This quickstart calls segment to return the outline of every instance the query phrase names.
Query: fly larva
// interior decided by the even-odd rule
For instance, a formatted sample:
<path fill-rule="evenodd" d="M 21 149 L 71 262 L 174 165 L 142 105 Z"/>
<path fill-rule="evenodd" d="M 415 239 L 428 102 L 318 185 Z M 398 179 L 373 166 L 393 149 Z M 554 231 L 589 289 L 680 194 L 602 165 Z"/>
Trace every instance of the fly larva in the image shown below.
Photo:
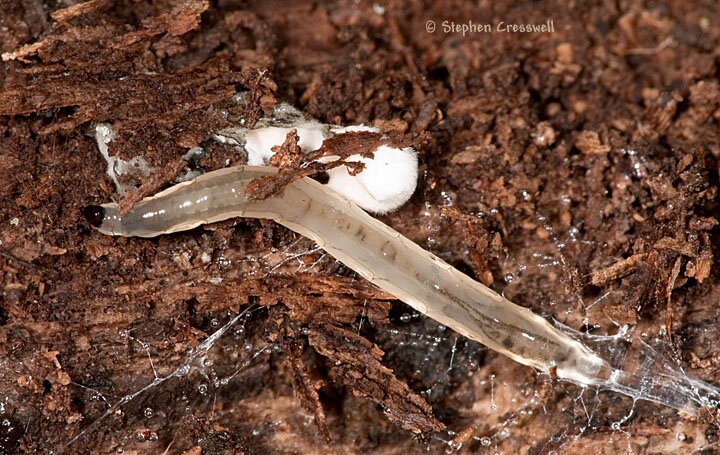
<path fill-rule="evenodd" d="M 192 181 L 179 184 L 139 203 L 126 215 L 118 217 L 116 203 L 88 207 L 85 212 L 100 232 L 111 235 L 149 237 L 191 229 L 200 225 L 235 217 L 263 218 L 273 220 L 294 231 L 311 239 L 333 256 L 374 284 L 423 313 L 458 332 L 518 361 L 546 372 L 557 366 L 557 376 L 590 385 L 605 363 L 577 341 L 558 331 L 544 319 L 510 302 L 488 288 L 464 275 L 441 259 L 423 249 L 337 194 L 307 177 L 290 184 L 280 194 L 261 201 L 251 201 L 245 198 L 245 185 L 255 177 L 276 173 L 276 168 L 240 166 L 207 173 Z"/>
<path fill-rule="evenodd" d="M 473 280 L 436 256 L 426 251 L 388 226 L 373 218 L 353 203 L 312 179 L 304 178 L 288 185 L 278 194 L 262 201 L 248 200 L 245 195 L 245 186 L 254 178 L 276 173 L 277 169 L 267 167 L 239 166 L 207 173 L 191 181 L 179 184 L 140 202 L 127 215 L 119 216 L 116 203 L 87 207 L 84 214 L 100 232 L 110 235 L 152 237 L 191 229 L 200 225 L 235 217 L 270 219 L 314 241 L 333 256 L 371 282 L 432 319 L 518 362 L 583 386 L 598 385 L 639 398 L 655 401 L 692 413 L 693 408 L 686 405 L 688 401 L 696 407 L 703 402 L 691 396 L 700 384 L 711 393 L 715 390 L 697 380 L 686 388 L 687 381 L 680 383 L 680 374 L 671 375 L 661 381 L 671 383 L 660 392 L 648 392 L 646 370 L 632 376 L 617 369 L 576 339 L 551 325 L 547 320 L 511 302 L 480 283 Z M 666 398 L 676 392 L 684 398 Z"/>

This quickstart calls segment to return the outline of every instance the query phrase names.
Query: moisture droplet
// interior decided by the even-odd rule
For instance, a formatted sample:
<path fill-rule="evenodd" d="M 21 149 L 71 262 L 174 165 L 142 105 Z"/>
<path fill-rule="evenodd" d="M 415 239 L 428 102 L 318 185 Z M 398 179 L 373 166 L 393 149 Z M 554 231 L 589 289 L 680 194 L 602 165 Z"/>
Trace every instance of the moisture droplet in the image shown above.
<path fill-rule="evenodd" d="M 216 326 L 217 328 L 220 324 L 220 321 L 216 319 L 212 319 L 210 325 L 215 328 Z"/>
<path fill-rule="evenodd" d="M 452 206 L 453 204 L 452 196 L 446 192 L 445 191 L 441 191 L 442 205 L 445 206 Z"/>
<path fill-rule="evenodd" d="M 411 315 L 407 313 L 405 313 L 400 316 L 400 320 L 403 322 L 409 322 L 411 318 Z"/>
<path fill-rule="evenodd" d="M 208 393 L 207 392 L 208 388 L 206 384 L 202 384 L 197 387 L 197 390 L 200 395 L 204 395 Z"/>
<path fill-rule="evenodd" d="M 614 422 L 611 424 L 611 428 L 616 431 L 620 430 L 620 422 Z"/>
<path fill-rule="evenodd" d="M 151 432 L 149 435 L 148 440 L 151 441 L 157 441 L 159 439 L 157 433 L 155 432 Z"/>
<path fill-rule="evenodd" d="M 676 439 L 681 442 L 682 442 L 686 441 L 687 437 L 684 433 L 680 432 L 679 431 L 676 435 Z"/>
<path fill-rule="evenodd" d="M 513 273 L 507 273 L 505 276 L 505 280 L 507 283 L 511 283 L 513 281 L 514 277 Z"/>
<path fill-rule="evenodd" d="M 148 407 L 149 408 L 145 408 L 144 412 L 144 416 L 147 418 L 152 418 L 154 415 L 154 411 L 153 409 Z"/>
<path fill-rule="evenodd" d="M 459 451 L 462 447 L 463 444 L 460 442 L 452 440 L 448 441 L 448 443 L 450 450 L 451 451 Z"/>
<path fill-rule="evenodd" d="M 253 347 L 252 343 L 245 343 L 243 347 L 243 349 L 244 351 L 249 353 L 253 351 Z"/>
<path fill-rule="evenodd" d="M 491 439 L 487 437 L 482 437 L 480 440 L 481 445 L 486 446 L 490 446 L 491 444 Z"/>

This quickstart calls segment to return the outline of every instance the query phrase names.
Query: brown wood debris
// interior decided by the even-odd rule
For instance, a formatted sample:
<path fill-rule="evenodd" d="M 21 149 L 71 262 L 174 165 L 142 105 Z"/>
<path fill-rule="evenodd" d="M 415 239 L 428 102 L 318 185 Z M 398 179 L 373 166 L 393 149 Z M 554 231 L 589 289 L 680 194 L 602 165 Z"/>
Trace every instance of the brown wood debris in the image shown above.
<path fill-rule="evenodd" d="M 605 154 L 611 151 L 611 146 L 602 143 L 597 132 L 593 131 L 583 131 L 575 138 L 575 146 L 582 152 L 588 154 Z"/>
<path fill-rule="evenodd" d="M 630 257 L 617 262 L 600 270 L 593 272 L 591 279 L 591 283 L 596 286 L 602 286 L 611 281 L 633 273 L 638 263 L 646 259 L 648 255 L 647 253 L 639 253 L 633 255 Z"/>
<path fill-rule="evenodd" d="M 446 427 L 434 417 L 431 406 L 421 397 L 410 390 L 406 384 L 396 378 L 392 371 L 381 364 L 383 352 L 373 343 L 355 333 L 331 324 L 320 324 L 310 326 L 308 337 L 310 345 L 320 354 L 328 358 L 331 378 L 351 388 L 355 395 L 374 401 L 382 407 L 386 416 L 398 426 L 414 433 L 421 433 L 441 430 Z"/>

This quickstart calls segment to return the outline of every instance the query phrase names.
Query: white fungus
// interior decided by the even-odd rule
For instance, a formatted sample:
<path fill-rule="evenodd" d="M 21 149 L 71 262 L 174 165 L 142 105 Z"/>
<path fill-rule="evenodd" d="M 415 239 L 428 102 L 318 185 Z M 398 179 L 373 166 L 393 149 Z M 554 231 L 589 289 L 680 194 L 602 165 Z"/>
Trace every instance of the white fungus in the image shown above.
<path fill-rule="evenodd" d="M 280 145 L 284 142 L 287 135 L 293 128 L 287 127 L 281 127 L 270 126 L 247 131 L 245 137 L 246 139 L 245 148 L 248 154 L 248 165 L 266 165 L 268 161 L 274 153 L 272 147 Z M 320 148 L 325 138 L 319 129 L 304 127 L 298 127 L 296 128 L 299 139 L 298 144 L 303 151 L 309 152 Z"/>
<path fill-rule="evenodd" d="M 356 175 L 352 176 L 346 166 L 339 166 L 328 171 L 329 178 L 327 186 L 364 209 L 375 213 L 384 214 L 397 209 L 410 199 L 416 188 L 418 167 L 416 152 L 412 147 L 396 148 L 381 144 L 375 151 L 372 159 L 357 155 L 347 156 L 346 161 L 365 163 L 364 169 Z M 320 149 L 325 140 L 334 136 L 352 132 L 380 132 L 378 128 L 365 125 L 351 125 L 345 126 L 329 125 L 307 119 L 295 108 L 285 103 L 280 103 L 275 107 L 272 117 L 261 119 L 254 129 L 239 127 L 222 130 L 211 136 L 215 141 L 239 147 L 247 153 L 247 164 L 253 166 L 265 166 L 274 153 L 272 147 L 283 145 L 289 132 L 295 128 L 298 135 L 298 146 L 307 153 Z M 124 196 L 127 191 L 134 189 L 132 185 L 122 183 L 118 177 L 125 174 L 147 178 L 154 170 L 141 155 L 127 161 L 109 154 L 108 145 L 116 136 L 110 124 L 98 124 L 95 128 L 95 136 L 99 151 L 107 163 L 107 175 L 112 179 L 120 196 Z M 198 146 L 189 150 L 183 157 L 187 161 L 202 155 L 205 151 Z M 199 172 L 191 169 L 177 180 L 184 181 L 197 177 Z M 339 158 L 326 155 L 320 161 L 329 162 Z M 238 97 L 240 103 L 244 98 Z"/>
<path fill-rule="evenodd" d="M 212 258 L 207 252 L 203 252 L 201 255 L 201 260 L 203 264 L 207 264 L 211 262 Z"/>
<path fill-rule="evenodd" d="M 345 165 L 328 171 L 330 178 L 327 184 L 333 190 L 351 200 L 364 209 L 376 213 L 387 213 L 400 207 L 411 197 L 416 187 L 418 166 L 416 152 L 411 148 L 394 148 L 386 146 L 380 146 L 374 153 L 374 159 L 365 158 L 359 155 L 351 155 L 346 161 L 359 161 L 365 164 L 364 170 L 355 176 L 350 175 Z"/>
<path fill-rule="evenodd" d="M 329 179 L 327 186 L 366 210 L 380 214 L 390 212 L 402 206 L 412 195 L 416 188 L 418 167 L 416 152 L 411 148 L 398 148 L 382 145 L 375 150 L 373 160 L 359 155 L 351 155 L 345 160 L 365 163 L 363 171 L 354 176 L 349 173 L 346 166 L 340 166 L 328 171 Z M 305 152 L 311 152 L 319 149 L 325 140 L 336 135 L 352 132 L 365 132 L 380 133 L 379 128 L 363 125 L 352 125 L 346 126 L 328 125 L 312 120 L 308 120 L 295 108 L 283 102 L 275 107 L 272 118 L 262 119 L 254 129 L 238 128 L 225 129 L 212 137 L 219 142 L 241 146 L 247 154 L 247 164 L 253 166 L 265 166 L 274 153 L 272 148 L 283 144 L 289 132 L 295 128 L 298 135 L 298 146 Z M 323 157 L 320 161 L 329 162 L 337 159 L 337 157 Z"/>
<path fill-rule="evenodd" d="M 134 185 L 125 184 L 119 181 L 119 176 L 124 174 L 139 175 L 143 178 L 147 178 L 155 169 L 148 164 L 143 156 L 137 156 L 127 161 L 118 157 L 110 156 L 108 145 L 116 136 L 111 126 L 107 124 L 97 124 L 95 127 L 95 138 L 100 152 L 107 163 L 107 168 L 106 173 L 113 181 L 119 194 L 122 196 L 128 191 L 134 189 Z"/>

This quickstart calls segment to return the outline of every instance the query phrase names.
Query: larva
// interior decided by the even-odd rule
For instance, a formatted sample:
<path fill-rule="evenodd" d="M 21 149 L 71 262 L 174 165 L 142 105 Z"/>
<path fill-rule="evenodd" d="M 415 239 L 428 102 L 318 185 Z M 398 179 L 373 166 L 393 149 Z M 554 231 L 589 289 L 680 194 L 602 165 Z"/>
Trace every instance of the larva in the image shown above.
<path fill-rule="evenodd" d="M 109 235 L 151 237 L 192 229 L 200 225 L 235 217 L 270 219 L 314 241 L 322 248 L 366 279 L 432 319 L 520 363 L 583 386 L 594 385 L 617 391 L 639 399 L 651 400 L 694 414 L 699 407 L 713 405 L 717 392 L 712 386 L 689 378 L 676 369 L 661 361 L 648 345 L 641 346 L 644 362 L 630 372 L 609 363 L 584 344 L 530 311 L 511 302 L 480 283 L 473 280 L 436 256 L 428 252 L 338 194 L 310 178 L 304 178 L 288 185 L 278 194 L 262 201 L 248 200 L 245 195 L 245 186 L 254 178 L 276 173 L 277 169 L 267 167 L 239 166 L 207 173 L 191 181 L 181 183 L 138 203 L 128 214 L 119 217 L 116 203 L 85 207 L 85 215 L 100 232 Z"/>
<path fill-rule="evenodd" d="M 192 181 L 179 184 L 139 203 L 126 216 L 118 217 L 115 203 L 89 207 L 85 210 L 100 232 L 111 235 L 150 237 L 191 229 L 200 225 L 235 217 L 263 218 L 272 220 L 314 241 L 334 257 L 380 288 L 390 293 L 420 312 L 466 336 L 510 357 L 519 362 L 547 372 L 556 368 L 558 376 L 583 384 L 593 383 L 605 362 L 575 340 L 552 327 L 545 319 L 507 300 L 483 285 L 469 278 L 436 256 L 428 252 L 342 197 L 308 177 L 290 184 L 279 194 L 262 201 L 248 201 L 245 196 L 245 185 L 254 178 L 277 172 L 274 168 L 241 166 L 207 173 Z"/>

